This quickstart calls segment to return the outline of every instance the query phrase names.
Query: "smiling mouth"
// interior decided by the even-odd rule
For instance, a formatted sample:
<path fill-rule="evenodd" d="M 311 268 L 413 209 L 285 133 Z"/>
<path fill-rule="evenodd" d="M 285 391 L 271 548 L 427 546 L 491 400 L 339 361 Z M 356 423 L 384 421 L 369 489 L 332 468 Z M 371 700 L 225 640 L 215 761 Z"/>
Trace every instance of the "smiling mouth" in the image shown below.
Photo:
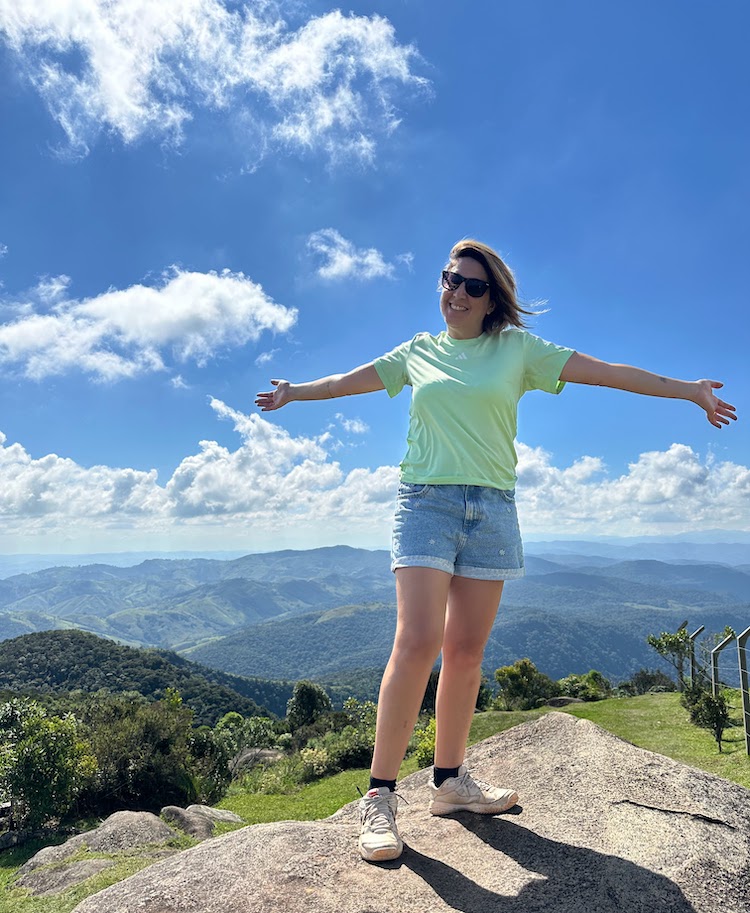
<path fill-rule="evenodd" d="M 451 310 L 464 312 L 468 310 L 468 308 L 457 305 L 451 303 L 450 302 L 449 307 Z"/>

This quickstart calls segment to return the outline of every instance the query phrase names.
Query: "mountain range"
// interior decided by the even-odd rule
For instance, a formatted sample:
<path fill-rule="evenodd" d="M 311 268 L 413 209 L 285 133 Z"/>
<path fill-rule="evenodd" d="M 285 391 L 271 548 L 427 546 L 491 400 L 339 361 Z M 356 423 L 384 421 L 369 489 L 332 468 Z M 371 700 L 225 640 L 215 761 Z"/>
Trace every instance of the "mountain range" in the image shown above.
<path fill-rule="evenodd" d="M 0 580 L 0 640 L 47 629 L 81 629 L 128 644 L 174 650 L 202 664 L 231 673 L 260 678 L 292 680 L 307 677 L 328 681 L 384 668 L 395 627 L 395 591 L 387 553 L 339 546 L 305 551 L 283 551 L 224 560 L 206 558 L 150 559 L 129 567 L 100 564 L 45 569 Z M 570 543 L 570 551 L 551 552 L 552 543 L 541 543 L 543 554 L 527 556 L 527 576 L 506 586 L 503 603 L 484 656 L 487 672 L 527 655 L 552 678 L 595 668 L 617 681 L 627 677 L 639 668 L 660 663 L 646 643 L 647 634 L 676 629 L 684 620 L 717 633 L 730 624 L 738 633 L 750 624 L 750 562 L 731 565 L 680 559 L 672 563 L 650 559 L 625 560 L 582 553 L 583 543 Z M 722 653 L 722 673 L 731 681 L 736 664 L 730 648 Z"/>

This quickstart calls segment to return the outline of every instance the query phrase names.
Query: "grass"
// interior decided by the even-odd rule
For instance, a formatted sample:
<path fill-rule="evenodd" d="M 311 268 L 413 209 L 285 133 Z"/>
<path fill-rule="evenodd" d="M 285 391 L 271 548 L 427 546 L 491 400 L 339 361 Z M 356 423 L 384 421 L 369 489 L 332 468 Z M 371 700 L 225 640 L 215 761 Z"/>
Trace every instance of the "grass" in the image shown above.
<path fill-rule="evenodd" d="M 31 843 L 0 853 L 0 913 L 69 913 L 85 898 L 129 877 L 152 863 L 153 859 L 140 855 L 120 855 L 92 854 L 87 858 L 107 858 L 115 860 L 115 864 L 106 870 L 63 892 L 46 897 L 34 897 L 28 890 L 11 886 L 19 868 L 42 847 L 50 844 L 50 840 Z"/>
<path fill-rule="evenodd" d="M 744 730 L 742 724 L 742 704 L 739 691 L 729 691 L 728 695 L 734 727 L 726 730 L 722 742 L 723 752 L 719 753 L 713 734 L 690 723 L 687 711 L 680 705 L 678 693 L 648 694 L 633 698 L 611 699 L 599 702 L 567 706 L 564 710 L 580 718 L 588 719 L 640 747 L 656 752 L 730 780 L 750 789 L 750 758 L 746 752 Z"/>

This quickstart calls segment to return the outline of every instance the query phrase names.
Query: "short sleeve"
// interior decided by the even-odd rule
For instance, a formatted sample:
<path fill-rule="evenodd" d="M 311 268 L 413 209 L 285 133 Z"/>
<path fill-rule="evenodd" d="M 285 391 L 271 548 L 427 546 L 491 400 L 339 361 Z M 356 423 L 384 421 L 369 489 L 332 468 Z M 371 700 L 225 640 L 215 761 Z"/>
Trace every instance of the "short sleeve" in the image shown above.
<path fill-rule="evenodd" d="M 374 360 L 373 365 L 390 397 L 395 397 L 410 381 L 407 368 L 407 362 L 413 339 L 403 343 L 384 355 Z"/>
<path fill-rule="evenodd" d="M 562 347 L 529 333 L 524 333 L 524 377 L 523 392 L 535 389 L 554 394 L 560 393 L 565 385 L 559 378 L 564 366 L 575 350 L 566 347 Z"/>

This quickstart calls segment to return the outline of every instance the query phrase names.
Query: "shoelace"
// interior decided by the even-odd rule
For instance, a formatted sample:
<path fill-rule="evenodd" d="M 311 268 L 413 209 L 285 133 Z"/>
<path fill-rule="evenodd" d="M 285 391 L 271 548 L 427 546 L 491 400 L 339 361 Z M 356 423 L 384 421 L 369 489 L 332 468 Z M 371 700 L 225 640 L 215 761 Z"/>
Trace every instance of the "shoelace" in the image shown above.
<path fill-rule="evenodd" d="M 483 791 L 490 791 L 494 789 L 492 785 L 482 780 L 472 776 L 467 770 L 459 779 L 459 781 L 463 787 L 470 789 L 472 782 Z"/>
<path fill-rule="evenodd" d="M 395 820 L 395 810 L 392 810 L 387 796 L 378 796 L 377 798 L 373 797 L 367 804 L 362 821 L 368 823 L 371 829 L 375 830 L 382 829 L 388 829 L 391 825 L 391 815 Z M 408 805 L 408 801 L 400 794 L 394 791 L 392 794 Z M 365 795 L 361 790 L 357 785 L 356 790 L 363 799 Z"/>

